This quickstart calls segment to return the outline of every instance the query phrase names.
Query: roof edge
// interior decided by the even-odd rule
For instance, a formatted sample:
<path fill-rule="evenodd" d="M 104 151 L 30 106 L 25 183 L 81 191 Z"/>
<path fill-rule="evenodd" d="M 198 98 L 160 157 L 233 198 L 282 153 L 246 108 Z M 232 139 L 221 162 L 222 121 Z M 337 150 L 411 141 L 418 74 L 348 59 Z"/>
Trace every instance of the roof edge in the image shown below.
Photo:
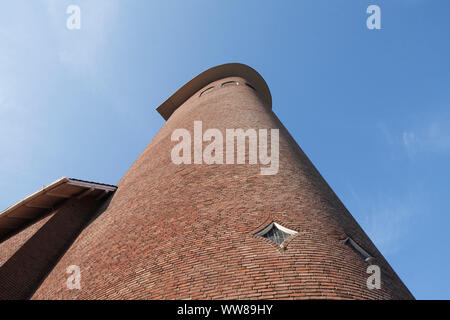
<path fill-rule="evenodd" d="M 0 212 L 0 243 L 22 231 L 30 225 L 49 214 L 65 203 L 68 199 L 81 199 L 87 196 L 94 196 L 96 201 L 101 201 L 109 194 L 117 190 L 116 186 L 70 178 L 62 177 L 19 201 L 6 209 Z M 64 185 L 75 186 L 74 191 L 58 192 L 53 191 Z M 25 215 L 21 214 L 22 207 L 32 208 L 34 210 Z M 40 204 L 43 198 L 45 201 Z M 51 197 L 46 199 L 47 195 Z M 36 201 L 39 203 L 34 203 Z"/>
<path fill-rule="evenodd" d="M 0 217 L 3 217 L 17 208 L 29 202 L 34 199 L 40 195 L 45 193 L 50 190 L 57 187 L 58 186 L 70 180 L 66 177 L 62 177 L 46 186 L 20 200 L 14 204 L 4 210 L 0 212 Z"/>
<path fill-rule="evenodd" d="M 91 188 L 98 189 L 110 192 L 114 192 L 117 188 L 116 186 L 105 184 L 87 181 L 76 179 L 63 177 L 46 186 L 20 200 L 14 204 L 4 210 L 0 212 L 0 218 L 6 216 L 17 208 L 28 203 L 39 196 L 48 192 L 62 184 L 66 183 L 69 184 L 86 188 Z"/>
<path fill-rule="evenodd" d="M 227 63 L 209 69 L 201 73 L 188 82 L 173 94 L 156 109 L 165 120 L 167 121 L 173 113 L 177 109 L 186 101 L 199 90 L 212 82 L 225 78 L 234 76 L 246 79 L 256 90 L 259 95 L 269 108 L 272 108 L 272 97 L 268 85 L 260 74 L 252 68 L 244 64 L 238 63 Z"/>

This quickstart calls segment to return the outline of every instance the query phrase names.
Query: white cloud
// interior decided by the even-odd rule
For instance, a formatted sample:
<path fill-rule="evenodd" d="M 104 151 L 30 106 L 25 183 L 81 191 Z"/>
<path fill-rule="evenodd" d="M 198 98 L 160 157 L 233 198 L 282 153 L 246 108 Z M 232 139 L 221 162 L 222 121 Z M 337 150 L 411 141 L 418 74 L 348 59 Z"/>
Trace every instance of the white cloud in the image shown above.
<path fill-rule="evenodd" d="M 415 153 L 423 151 L 430 152 L 445 152 L 450 151 L 450 130 L 447 128 L 443 128 L 438 122 L 433 122 L 426 127 L 422 129 L 417 132 L 413 131 L 404 131 L 402 134 L 402 138 L 403 144 L 407 152 L 414 154 Z"/>
<path fill-rule="evenodd" d="M 405 240 L 411 237 L 412 223 L 420 213 L 420 209 L 423 201 L 418 197 L 416 192 L 411 193 L 406 196 L 399 195 L 395 197 L 387 193 L 381 192 L 375 197 L 371 192 L 370 197 L 361 197 L 352 186 L 348 186 L 353 199 L 354 204 L 352 210 L 354 214 L 358 214 L 361 226 L 383 255 L 388 255 L 393 254 L 402 249 Z"/>
<path fill-rule="evenodd" d="M 402 135 L 402 140 L 405 147 L 409 152 L 414 152 L 416 151 L 416 147 L 420 144 L 420 142 L 416 136 L 414 132 L 408 132 L 404 131 Z"/>
<path fill-rule="evenodd" d="M 450 151 L 450 127 L 441 124 L 446 122 L 443 118 L 439 121 L 431 121 L 425 124 L 416 125 L 411 129 L 403 130 L 401 133 L 397 133 L 389 129 L 385 123 L 379 123 L 377 127 L 385 142 L 390 146 L 396 148 L 396 150 L 404 150 L 410 157 L 422 152 L 444 153 Z"/>
<path fill-rule="evenodd" d="M 366 228 L 366 232 L 382 253 L 387 255 L 397 252 L 402 246 L 402 241 L 405 237 L 409 236 L 409 232 L 411 228 L 411 221 L 415 214 L 415 207 L 403 199 L 399 200 L 394 200 L 387 197 L 384 200 L 375 204 L 368 210 L 365 221 Z"/>

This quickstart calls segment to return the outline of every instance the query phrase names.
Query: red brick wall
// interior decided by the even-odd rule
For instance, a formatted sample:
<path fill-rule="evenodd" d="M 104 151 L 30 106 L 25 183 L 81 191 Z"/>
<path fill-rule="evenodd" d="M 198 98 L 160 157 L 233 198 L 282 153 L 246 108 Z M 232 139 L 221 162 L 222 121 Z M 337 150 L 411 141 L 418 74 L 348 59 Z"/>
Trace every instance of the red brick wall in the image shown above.
<path fill-rule="evenodd" d="M 8 260 L 9 260 L 14 253 L 18 250 L 38 231 L 54 214 L 50 214 L 50 215 L 34 223 L 19 233 L 4 241 L 0 243 L 0 267 Z"/>
<path fill-rule="evenodd" d="M 82 229 L 90 220 L 98 207 L 100 203 L 93 197 L 86 197 L 80 200 L 72 199 L 67 201 L 51 215 L 28 228 L 28 229 L 0 244 L 0 249 L 5 249 L 8 253 L 16 249 L 12 255 L 5 256 L 2 251 L 2 256 L 5 261 L 0 268 L 0 300 L 9 299 L 26 299 L 31 297 L 47 275 L 53 268 L 69 247 Z"/>
<path fill-rule="evenodd" d="M 200 299 L 265 298 L 400 299 L 412 299 L 411 294 L 272 112 L 265 107 L 252 89 L 244 85 L 218 88 L 219 84 L 232 79 L 243 82 L 240 78 L 228 78 L 214 83 L 217 89 L 201 97 L 195 95 L 178 108 L 121 180 L 118 189 L 107 210 L 84 230 L 34 295 L 33 299 Z M 170 139 L 173 130 L 181 127 L 192 131 L 194 120 L 203 120 L 203 129 L 218 128 L 224 133 L 226 128 L 280 128 L 280 166 L 278 175 L 261 176 L 259 165 L 176 165 L 171 162 L 170 151 L 174 144 Z M 369 290 L 366 286 L 366 263 L 354 252 L 339 241 L 350 236 L 375 258 L 382 271 L 382 290 Z M 272 221 L 299 232 L 283 252 L 268 240 L 253 235 Z M 73 264 L 81 267 L 81 290 L 67 290 L 63 285 L 66 280 L 65 268 Z"/>

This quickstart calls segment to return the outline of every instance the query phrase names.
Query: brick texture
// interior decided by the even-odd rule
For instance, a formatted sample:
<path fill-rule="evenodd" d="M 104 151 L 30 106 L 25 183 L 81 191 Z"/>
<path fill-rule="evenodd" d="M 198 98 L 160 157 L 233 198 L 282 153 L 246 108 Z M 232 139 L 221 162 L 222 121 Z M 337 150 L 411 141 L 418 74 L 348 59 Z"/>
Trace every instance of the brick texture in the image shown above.
<path fill-rule="evenodd" d="M 413 299 L 412 295 L 271 110 L 267 108 L 254 90 L 244 84 L 246 79 L 227 78 L 213 83 L 215 89 L 201 97 L 194 95 L 178 108 L 120 181 L 116 192 L 108 208 L 84 229 L 35 293 L 32 299 L 324 299 Z M 203 120 L 203 129 L 218 128 L 224 133 L 227 128 L 280 129 L 280 166 L 278 174 L 270 176 L 260 175 L 260 165 L 176 165 L 171 162 L 171 135 L 174 129 L 183 128 L 193 131 L 194 120 Z M 366 285 L 368 265 L 357 254 L 339 240 L 351 237 L 375 258 L 375 263 L 381 267 L 381 290 L 369 290 Z M 298 232 L 283 250 L 270 241 L 254 234 L 273 221 Z M 81 268 L 81 290 L 69 290 L 65 287 L 67 266 L 76 264 Z M 221 83 L 232 80 L 240 81 L 240 86 L 219 87 Z"/>
<path fill-rule="evenodd" d="M 86 197 L 80 200 L 72 199 L 67 201 L 47 217 L 37 222 L 20 233 L 0 244 L 1 256 L 4 262 L 0 269 L 0 300 L 23 299 L 29 299 L 56 264 L 86 225 L 95 215 L 100 204 L 94 197 Z"/>
<path fill-rule="evenodd" d="M 54 214 L 51 214 L 43 218 L 38 221 L 36 221 L 19 233 L 0 243 L 0 268 L 7 261 L 11 258 L 11 256 L 15 253 L 35 234 Z"/>

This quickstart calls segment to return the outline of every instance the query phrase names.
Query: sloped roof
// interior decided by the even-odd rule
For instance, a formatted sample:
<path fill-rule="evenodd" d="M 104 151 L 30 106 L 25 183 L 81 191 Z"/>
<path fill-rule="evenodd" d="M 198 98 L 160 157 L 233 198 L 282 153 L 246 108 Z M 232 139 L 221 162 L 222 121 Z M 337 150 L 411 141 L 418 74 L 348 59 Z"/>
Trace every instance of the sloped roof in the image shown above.
<path fill-rule="evenodd" d="M 0 242 L 26 228 L 29 224 L 34 222 L 50 213 L 66 200 L 73 198 L 81 198 L 87 195 L 97 197 L 99 200 L 111 192 L 114 192 L 117 188 L 116 186 L 63 177 L 21 200 L 0 213 Z"/>

